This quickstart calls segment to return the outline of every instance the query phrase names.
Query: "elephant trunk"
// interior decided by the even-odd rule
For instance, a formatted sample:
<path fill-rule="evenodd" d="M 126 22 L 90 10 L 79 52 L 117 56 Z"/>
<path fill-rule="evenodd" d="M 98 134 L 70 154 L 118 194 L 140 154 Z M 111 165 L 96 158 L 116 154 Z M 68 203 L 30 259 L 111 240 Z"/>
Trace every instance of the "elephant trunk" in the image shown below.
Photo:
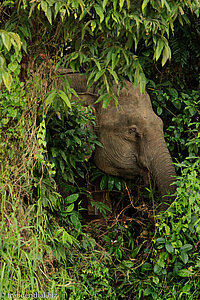
<path fill-rule="evenodd" d="M 160 193 L 163 197 L 163 202 L 168 202 L 173 199 L 171 198 L 173 197 L 168 197 L 165 195 L 172 194 L 175 192 L 176 186 L 171 184 L 175 181 L 175 178 L 176 174 L 174 166 L 172 162 L 171 156 L 166 145 L 165 141 L 163 137 L 160 137 L 155 140 L 155 138 L 150 141 L 148 141 L 147 145 L 148 145 L 144 150 L 144 154 L 146 158 L 148 168 L 152 174 L 157 186 Z M 168 207 L 163 204 L 161 210 L 165 209 Z"/>

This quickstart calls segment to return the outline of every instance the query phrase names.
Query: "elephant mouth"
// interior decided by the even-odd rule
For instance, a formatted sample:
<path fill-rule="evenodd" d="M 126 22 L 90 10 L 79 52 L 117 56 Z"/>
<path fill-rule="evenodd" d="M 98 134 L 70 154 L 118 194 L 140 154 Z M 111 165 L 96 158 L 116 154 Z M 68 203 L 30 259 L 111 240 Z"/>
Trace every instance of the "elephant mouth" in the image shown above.
<path fill-rule="evenodd" d="M 132 180 L 138 177 L 140 177 L 142 178 L 144 183 L 147 184 L 148 180 L 148 171 L 146 168 L 139 166 L 136 162 L 132 163 L 128 163 L 128 159 L 127 158 L 126 165 L 124 162 L 120 162 L 120 164 L 118 160 L 106 161 L 105 163 L 105 158 L 101 160 L 102 161 L 96 160 L 95 162 L 98 168 L 102 170 L 104 172 L 108 174 L 120 177 L 122 177 L 125 179 Z M 103 161 L 105 164 L 105 165 L 102 163 Z"/>

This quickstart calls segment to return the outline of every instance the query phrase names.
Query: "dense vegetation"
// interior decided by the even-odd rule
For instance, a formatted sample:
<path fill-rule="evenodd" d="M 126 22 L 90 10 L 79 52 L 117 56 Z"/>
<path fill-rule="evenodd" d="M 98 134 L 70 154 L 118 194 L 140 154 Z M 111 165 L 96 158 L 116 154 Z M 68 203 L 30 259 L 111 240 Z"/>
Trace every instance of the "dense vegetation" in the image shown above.
<path fill-rule="evenodd" d="M 8 0 L 0 4 L 0 82 L 0 201 L 1 205 L 0 232 L 1 239 L 0 254 L 0 296 L 6 300 L 12 294 L 33 294 L 28 298 L 37 299 L 41 294 L 58 299 L 200 299 L 199 267 L 200 205 L 199 151 L 200 143 L 199 115 L 200 109 L 200 28 L 199 17 L 200 5 L 198 0 L 147 0 L 133 1 L 115 0 L 111 1 L 53 0 Z M 140 182 L 126 182 L 122 179 L 106 175 L 96 169 L 92 161 L 92 153 L 98 141 L 94 132 L 95 120 L 92 109 L 71 100 L 76 93 L 64 78 L 63 71 L 65 67 L 87 74 L 89 87 L 94 83 L 100 86 L 100 100 L 106 109 L 110 101 L 117 101 L 112 92 L 113 79 L 121 88 L 125 79 L 140 85 L 141 91 L 146 88 L 151 97 L 155 112 L 164 120 L 165 136 L 177 170 L 177 184 L 176 199 L 169 209 L 159 217 L 154 215 L 154 208 L 160 200 L 154 187 L 144 188 Z M 102 218 L 93 221 L 87 213 L 88 207 L 101 212 Z M 113 204 L 112 212 L 103 199 L 110 196 Z M 60 90 L 59 81 L 65 82 Z M 101 195 L 96 202 L 95 194 Z M 87 206 L 88 199 L 92 203 Z"/>

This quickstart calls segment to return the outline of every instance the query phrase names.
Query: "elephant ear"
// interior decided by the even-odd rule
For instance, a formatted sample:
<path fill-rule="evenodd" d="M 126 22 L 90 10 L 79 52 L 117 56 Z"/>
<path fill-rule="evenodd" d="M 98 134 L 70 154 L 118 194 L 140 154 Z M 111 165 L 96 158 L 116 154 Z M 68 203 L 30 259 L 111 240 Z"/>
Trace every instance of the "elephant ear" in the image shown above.
<path fill-rule="evenodd" d="M 79 97 L 79 98 L 83 104 L 84 105 L 89 105 L 92 109 L 95 115 L 96 115 L 97 110 L 98 106 L 99 105 L 95 104 L 96 100 L 98 99 L 98 95 L 96 94 L 91 93 L 89 92 L 85 92 L 81 93 L 77 92 L 77 94 Z"/>

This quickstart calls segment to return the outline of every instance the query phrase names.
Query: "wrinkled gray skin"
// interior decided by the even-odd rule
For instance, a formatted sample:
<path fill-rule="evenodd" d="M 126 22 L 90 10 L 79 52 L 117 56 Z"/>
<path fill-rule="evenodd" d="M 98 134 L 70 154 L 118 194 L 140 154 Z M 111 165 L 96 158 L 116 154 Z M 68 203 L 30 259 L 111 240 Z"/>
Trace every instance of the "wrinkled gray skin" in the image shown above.
<path fill-rule="evenodd" d="M 153 111 L 150 99 L 146 92 L 141 95 L 139 87 L 135 88 L 130 82 L 126 82 L 127 87 L 122 89 L 119 96 L 117 96 L 117 86 L 114 85 L 113 90 L 119 101 L 118 109 L 112 100 L 107 109 L 102 108 L 102 104 L 94 105 L 97 121 L 97 134 L 100 142 L 103 144 L 104 148 L 96 147 L 94 157 L 94 161 L 98 168 L 108 174 L 119 176 L 129 179 L 133 179 L 138 176 L 141 176 L 147 184 L 148 173 L 151 173 L 162 196 L 175 192 L 175 185 L 171 185 L 176 175 L 172 160 L 164 139 L 163 126 L 163 122 Z M 87 87 L 86 78 L 79 74 L 69 74 L 71 87 L 74 88 L 81 98 L 90 105 L 96 101 L 98 92 L 94 88 L 87 92 Z M 162 210 L 167 208 L 164 203 L 161 207 Z M 163 197 L 164 202 L 169 198 Z"/>

